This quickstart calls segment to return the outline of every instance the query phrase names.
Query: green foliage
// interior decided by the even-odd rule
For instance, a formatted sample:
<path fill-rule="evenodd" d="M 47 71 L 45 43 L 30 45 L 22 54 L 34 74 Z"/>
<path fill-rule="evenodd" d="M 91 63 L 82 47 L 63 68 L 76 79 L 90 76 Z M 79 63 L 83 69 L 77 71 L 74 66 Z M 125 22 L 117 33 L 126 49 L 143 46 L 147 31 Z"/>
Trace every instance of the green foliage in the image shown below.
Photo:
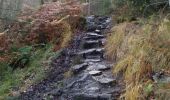
<path fill-rule="evenodd" d="M 151 0 L 127 0 L 128 4 L 130 5 L 134 8 L 136 8 L 136 10 L 141 11 L 143 11 L 147 4 L 148 5 L 149 4 Z"/>
<path fill-rule="evenodd" d="M 26 46 L 21 48 L 18 50 L 21 54 L 29 54 L 33 48 L 32 46 Z"/>
<path fill-rule="evenodd" d="M 161 1 L 164 1 L 162 0 L 113 0 L 113 4 L 114 8 L 118 10 L 122 9 L 126 10 L 128 15 L 131 14 L 129 15 L 137 17 L 142 15 L 143 15 L 143 14 L 148 16 L 153 14 L 157 12 L 161 9 L 166 9 L 164 8 L 166 4 L 167 3 Z M 162 2 L 162 3 L 160 4 L 157 2 Z M 126 9 L 123 8 L 125 7 Z"/>
<path fill-rule="evenodd" d="M 153 90 L 153 84 L 148 84 L 145 88 L 144 90 L 147 95 L 149 95 Z"/>
<path fill-rule="evenodd" d="M 23 68 L 24 67 L 29 63 L 31 55 L 31 52 L 33 48 L 32 46 L 24 46 L 26 47 L 22 47 L 18 49 L 16 54 L 17 54 L 15 58 L 14 56 L 14 58 L 10 64 L 10 65 L 13 69 L 14 70 L 17 68 Z"/>
<path fill-rule="evenodd" d="M 40 48 L 33 51 L 35 52 L 30 52 L 34 49 L 33 48 L 32 46 L 26 46 L 19 49 L 18 48 L 18 52 L 23 56 L 25 54 L 30 54 L 29 59 L 29 61 L 27 65 L 24 66 L 27 66 L 22 69 L 19 69 L 19 68 L 13 71 L 12 72 L 12 68 L 7 64 L 9 63 L 1 62 L 0 63 L 0 100 L 4 100 L 16 99 L 13 97 L 9 97 L 10 93 L 11 93 L 14 91 L 13 88 L 27 88 L 27 85 L 30 84 L 30 85 L 34 83 L 38 82 L 43 79 L 46 74 L 45 71 L 49 66 L 49 64 L 51 60 L 51 58 L 55 57 L 59 57 L 58 56 L 60 52 L 53 52 L 52 49 L 53 46 L 51 44 L 47 44 L 44 48 Z M 28 83 L 25 83 L 23 82 L 27 80 L 28 80 Z M 23 58 L 22 62 L 26 61 Z M 34 77 L 32 78 L 28 79 L 30 78 L 28 77 Z M 46 62 L 48 63 L 45 63 Z"/>

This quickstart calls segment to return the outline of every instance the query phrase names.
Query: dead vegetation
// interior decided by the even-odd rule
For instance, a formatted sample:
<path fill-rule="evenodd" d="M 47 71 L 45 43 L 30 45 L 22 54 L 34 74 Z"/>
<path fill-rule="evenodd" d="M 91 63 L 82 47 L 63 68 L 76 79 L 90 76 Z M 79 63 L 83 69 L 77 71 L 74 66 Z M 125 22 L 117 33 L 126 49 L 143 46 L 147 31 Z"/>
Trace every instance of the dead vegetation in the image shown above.
<path fill-rule="evenodd" d="M 16 22 L 10 25 L 10 29 L 0 34 L 0 51 L 3 52 L 9 52 L 13 46 L 17 46 L 14 48 L 19 48 L 25 45 L 33 45 L 51 43 L 55 45 L 54 50 L 57 50 L 62 47 L 65 47 L 69 42 L 73 36 L 73 33 L 76 33 L 83 26 L 84 22 L 81 24 L 79 24 L 83 18 L 78 15 L 81 15 L 81 7 L 82 7 L 78 2 L 74 1 L 70 2 L 70 1 L 66 3 L 64 3 L 56 2 L 43 5 L 36 11 L 30 8 L 26 8 L 23 12 L 18 18 L 18 22 Z"/>
<path fill-rule="evenodd" d="M 49 60 L 57 54 L 58 55 L 59 51 L 67 46 L 70 42 L 76 33 L 84 27 L 85 21 L 83 17 L 81 17 L 81 5 L 76 1 L 70 1 L 66 3 L 55 2 L 43 5 L 37 10 L 29 8 L 26 8 L 19 16 L 17 21 L 10 24 L 5 32 L 0 33 L 0 70 L 0 83 L 1 81 L 0 90 L 0 99 L 3 98 L 8 97 L 11 92 L 13 87 L 21 85 L 22 81 L 27 77 L 29 82 L 27 84 L 26 82 L 22 84 L 21 89 L 28 85 L 29 86 L 35 82 L 40 81 L 44 77 L 46 68 L 49 65 L 41 64 L 46 61 Z M 34 74 L 34 79 L 30 80 L 29 81 L 29 77 L 32 77 L 32 74 Z M 21 67 L 23 69 L 17 69 Z"/>
<path fill-rule="evenodd" d="M 117 63 L 116 64 L 113 69 L 113 74 L 123 73 L 123 75 L 125 82 L 126 86 L 125 93 L 121 96 L 126 100 L 143 100 L 157 98 L 155 99 L 162 100 L 157 95 L 157 93 L 153 93 L 154 89 L 152 85 L 152 84 L 155 85 L 152 80 L 152 76 L 154 72 L 158 72 L 162 70 L 170 71 L 169 63 L 170 64 L 169 60 L 170 58 L 169 54 L 170 50 L 169 39 L 170 39 L 169 35 L 170 29 L 169 31 L 170 21 L 166 19 L 160 21 L 152 19 L 148 20 L 146 24 L 141 21 L 131 22 L 126 22 L 116 25 L 118 26 L 113 27 L 112 32 L 108 37 L 108 41 L 106 45 L 106 51 L 107 49 L 106 55 L 108 55 L 108 57 L 112 59 L 116 58 Z M 168 94 L 163 98 L 167 98 Z M 148 91 L 150 92 L 145 92 Z"/>

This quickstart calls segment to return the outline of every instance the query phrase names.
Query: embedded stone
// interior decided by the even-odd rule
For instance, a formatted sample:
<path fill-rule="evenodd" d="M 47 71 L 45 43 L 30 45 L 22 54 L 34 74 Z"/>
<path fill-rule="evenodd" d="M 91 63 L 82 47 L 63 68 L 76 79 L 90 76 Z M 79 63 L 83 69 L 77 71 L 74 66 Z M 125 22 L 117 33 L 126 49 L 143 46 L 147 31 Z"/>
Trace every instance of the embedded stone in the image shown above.
<path fill-rule="evenodd" d="M 73 73 L 76 74 L 83 70 L 87 68 L 88 64 L 87 63 L 83 63 L 83 64 L 73 66 L 72 69 Z"/>
<path fill-rule="evenodd" d="M 100 59 L 87 59 L 83 61 L 87 63 L 88 62 L 100 62 L 102 60 Z"/>
<path fill-rule="evenodd" d="M 101 84 L 106 85 L 114 85 L 112 84 L 116 82 L 116 80 L 115 79 L 103 77 L 99 78 L 95 77 L 92 78 Z"/>
<path fill-rule="evenodd" d="M 102 74 L 102 72 L 100 71 L 90 71 L 89 74 L 93 76 L 98 76 Z"/>

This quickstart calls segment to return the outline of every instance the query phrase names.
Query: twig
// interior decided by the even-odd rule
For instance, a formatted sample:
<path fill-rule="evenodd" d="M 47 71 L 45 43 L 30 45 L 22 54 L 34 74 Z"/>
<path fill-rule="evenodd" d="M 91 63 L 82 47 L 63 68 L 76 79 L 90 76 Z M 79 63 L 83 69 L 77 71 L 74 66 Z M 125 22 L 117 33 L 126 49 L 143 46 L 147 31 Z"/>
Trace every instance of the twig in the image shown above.
<path fill-rule="evenodd" d="M 68 15 L 59 20 L 55 20 L 52 22 L 51 23 L 52 25 L 56 25 L 60 23 L 64 20 L 70 17 L 70 15 Z"/>

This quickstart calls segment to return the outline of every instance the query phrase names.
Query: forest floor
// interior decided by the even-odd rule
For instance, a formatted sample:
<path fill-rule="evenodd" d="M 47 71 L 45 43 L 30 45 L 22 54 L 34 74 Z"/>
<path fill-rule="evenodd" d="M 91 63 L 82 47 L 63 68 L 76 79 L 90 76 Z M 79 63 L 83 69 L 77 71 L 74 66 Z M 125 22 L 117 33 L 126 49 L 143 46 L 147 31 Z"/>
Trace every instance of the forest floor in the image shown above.
<path fill-rule="evenodd" d="M 19 99 L 24 100 L 116 100 L 120 95 L 122 91 L 123 82 L 120 76 L 113 76 L 112 71 L 112 67 L 114 64 L 109 61 L 105 58 L 104 51 L 105 53 L 104 45 L 106 41 L 106 36 L 109 30 L 110 30 L 111 22 L 111 18 L 107 17 L 98 17 L 96 18 L 92 16 L 87 18 L 87 20 L 89 20 L 87 27 L 87 31 L 82 33 L 75 36 L 71 44 L 65 49 L 62 52 L 58 58 L 53 60 L 51 64 L 51 68 L 45 79 L 40 82 L 40 83 L 33 85 L 26 90 L 28 91 L 23 92 L 19 98 Z"/>

